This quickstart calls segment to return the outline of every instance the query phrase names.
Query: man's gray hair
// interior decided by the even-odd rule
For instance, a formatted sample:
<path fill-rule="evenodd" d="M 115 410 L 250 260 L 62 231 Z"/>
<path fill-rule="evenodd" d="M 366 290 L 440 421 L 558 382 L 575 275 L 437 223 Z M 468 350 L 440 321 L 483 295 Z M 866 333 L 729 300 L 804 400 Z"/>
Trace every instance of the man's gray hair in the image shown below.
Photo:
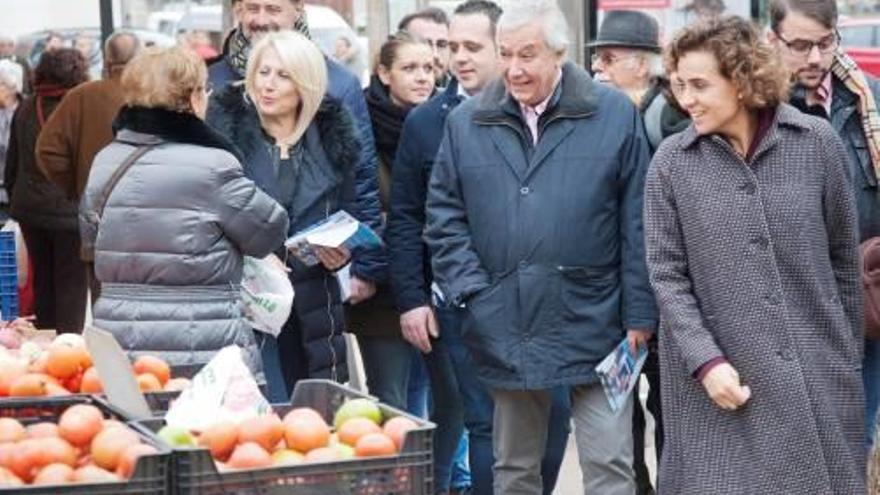
<path fill-rule="evenodd" d="M 545 42 L 550 49 L 557 51 L 565 51 L 569 44 L 569 27 L 564 14 L 555 0 L 506 0 L 502 5 L 503 12 L 498 22 L 498 31 L 520 28 L 540 20 L 544 36 Z"/>

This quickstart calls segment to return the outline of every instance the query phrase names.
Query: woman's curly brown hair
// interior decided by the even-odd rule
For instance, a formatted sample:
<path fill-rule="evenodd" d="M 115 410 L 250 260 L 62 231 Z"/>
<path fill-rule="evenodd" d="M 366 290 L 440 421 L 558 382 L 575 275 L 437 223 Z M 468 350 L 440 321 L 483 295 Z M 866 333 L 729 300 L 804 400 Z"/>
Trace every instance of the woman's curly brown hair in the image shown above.
<path fill-rule="evenodd" d="M 78 50 L 70 48 L 62 48 L 51 51 L 47 51 L 43 53 L 35 70 L 35 85 L 56 85 L 66 88 L 72 88 L 88 80 L 88 65 L 84 57 Z"/>
<path fill-rule="evenodd" d="M 750 109 L 758 109 L 776 106 L 781 103 L 787 101 L 790 88 L 790 74 L 774 49 L 763 38 L 758 30 L 751 22 L 736 16 L 723 16 L 700 21 L 682 29 L 666 49 L 664 56 L 667 71 L 671 74 L 676 71 L 680 59 L 688 53 L 700 51 L 712 54 L 717 61 L 721 75 L 732 82 L 741 93 L 744 106 Z"/>

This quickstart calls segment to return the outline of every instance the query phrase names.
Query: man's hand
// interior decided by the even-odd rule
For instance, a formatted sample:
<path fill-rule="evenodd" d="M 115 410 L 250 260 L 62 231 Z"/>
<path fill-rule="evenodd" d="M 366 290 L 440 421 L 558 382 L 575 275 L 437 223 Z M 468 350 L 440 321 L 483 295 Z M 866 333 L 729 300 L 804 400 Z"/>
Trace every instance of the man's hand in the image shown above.
<path fill-rule="evenodd" d="M 353 276 L 350 279 L 350 294 L 349 303 L 355 305 L 365 301 L 371 298 L 375 295 L 377 289 L 375 284 L 371 282 L 363 280 L 357 277 Z"/>
<path fill-rule="evenodd" d="M 630 346 L 630 350 L 634 356 L 638 356 L 638 348 L 642 346 L 647 346 L 648 341 L 652 335 L 652 332 L 648 330 L 638 329 L 627 329 L 627 338 Z"/>
<path fill-rule="evenodd" d="M 724 362 L 713 367 L 702 379 L 702 383 L 710 398 L 721 408 L 727 410 L 736 410 L 749 400 L 751 393 L 749 386 L 741 386 L 739 376 L 736 370 L 728 363 Z"/>
<path fill-rule="evenodd" d="M 421 306 L 403 313 L 400 317 L 400 323 L 404 339 L 424 353 L 430 353 L 432 349 L 430 341 L 430 336 L 439 337 L 439 331 L 433 310 L 430 306 Z"/>
<path fill-rule="evenodd" d="M 320 246 L 314 246 L 315 251 L 318 258 L 325 268 L 330 271 L 335 271 L 343 267 L 349 262 L 351 255 L 347 248 L 343 247 L 335 248 L 331 248 Z"/>

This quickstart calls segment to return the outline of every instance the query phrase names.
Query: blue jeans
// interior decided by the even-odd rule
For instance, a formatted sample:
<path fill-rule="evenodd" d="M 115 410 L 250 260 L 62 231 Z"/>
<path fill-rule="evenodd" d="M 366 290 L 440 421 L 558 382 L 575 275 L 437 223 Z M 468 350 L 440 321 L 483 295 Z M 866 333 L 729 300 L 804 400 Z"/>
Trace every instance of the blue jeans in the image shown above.
<path fill-rule="evenodd" d="M 407 402 L 407 389 L 412 357 L 412 346 L 400 337 L 366 336 L 358 334 L 357 338 L 366 377 L 367 387 L 371 395 L 376 396 L 381 402 L 401 410 L 406 410 Z"/>
<path fill-rule="evenodd" d="M 431 418 L 438 426 L 435 436 L 435 485 L 438 492 L 448 490 L 450 466 L 459 442 L 462 427 L 466 427 L 469 443 L 469 457 L 473 495 L 493 495 L 493 470 L 494 458 L 492 440 L 492 428 L 494 405 L 487 388 L 477 377 L 477 370 L 461 337 L 461 325 L 463 318 L 463 310 L 459 308 L 437 307 L 436 312 L 440 329 L 440 338 L 432 341 L 432 352 L 425 356 L 432 387 L 435 415 Z M 547 444 L 542 466 L 545 494 L 551 494 L 556 483 L 570 430 L 570 399 L 568 387 L 554 389 Z M 448 404 L 444 408 L 438 404 Z"/>
<path fill-rule="evenodd" d="M 878 408 L 880 404 L 880 341 L 869 340 L 865 340 L 863 367 L 863 383 L 865 392 L 866 406 L 866 425 L 867 445 L 872 446 L 876 424 Z"/>
<path fill-rule="evenodd" d="M 430 408 L 429 403 L 430 383 L 425 364 L 421 356 L 421 352 L 414 347 L 410 347 L 411 362 L 411 366 L 409 370 L 409 381 L 406 388 L 407 392 L 406 411 L 415 416 L 423 418 L 428 418 Z"/>
<path fill-rule="evenodd" d="M 270 335 L 259 331 L 255 331 L 257 342 L 260 348 L 263 370 L 266 381 L 266 397 L 271 404 L 285 404 L 289 403 L 291 399 L 291 395 L 288 389 L 281 363 L 279 343 L 277 339 Z M 294 354 L 286 357 L 292 359 L 299 359 Z"/>

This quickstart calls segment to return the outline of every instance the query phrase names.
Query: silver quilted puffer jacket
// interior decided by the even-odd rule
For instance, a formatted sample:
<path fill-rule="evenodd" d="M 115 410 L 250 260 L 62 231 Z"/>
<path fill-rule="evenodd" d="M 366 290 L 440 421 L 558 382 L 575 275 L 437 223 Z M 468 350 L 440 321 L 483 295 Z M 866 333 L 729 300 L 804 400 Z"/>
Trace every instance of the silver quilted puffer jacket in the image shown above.
<path fill-rule="evenodd" d="M 238 160 L 229 151 L 216 147 L 208 130 L 208 146 L 175 142 L 124 127 L 116 136 L 116 140 L 96 156 L 80 207 L 80 223 L 84 252 L 93 249 L 96 275 L 103 288 L 93 310 L 95 326 L 113 333 L 123 348 L 133 356 L 149 353 L 160 356 L 176 368 L 196 368 L 209 361 L 218 350 L 233 343 L 241 346 L 247 363 L 257 375 L 261 374 L 259 352 L 253 331 L 242 319 L 239 295 L 243 256 L 263 257 L 282 245 L 289 221 L 283 208 L 246 178 Z M 107 200 L 102 217 L 98 216 L 99 200 L 112 173 L 139 144 L 162 141 L 136 161 L 121 178 Z M 189 141 L 199 143 L 202 131 L 201 121 L 166 124 L 172 128 L 182 126 Z M 195 139 L 187 129 L 196 126 Z"/>

